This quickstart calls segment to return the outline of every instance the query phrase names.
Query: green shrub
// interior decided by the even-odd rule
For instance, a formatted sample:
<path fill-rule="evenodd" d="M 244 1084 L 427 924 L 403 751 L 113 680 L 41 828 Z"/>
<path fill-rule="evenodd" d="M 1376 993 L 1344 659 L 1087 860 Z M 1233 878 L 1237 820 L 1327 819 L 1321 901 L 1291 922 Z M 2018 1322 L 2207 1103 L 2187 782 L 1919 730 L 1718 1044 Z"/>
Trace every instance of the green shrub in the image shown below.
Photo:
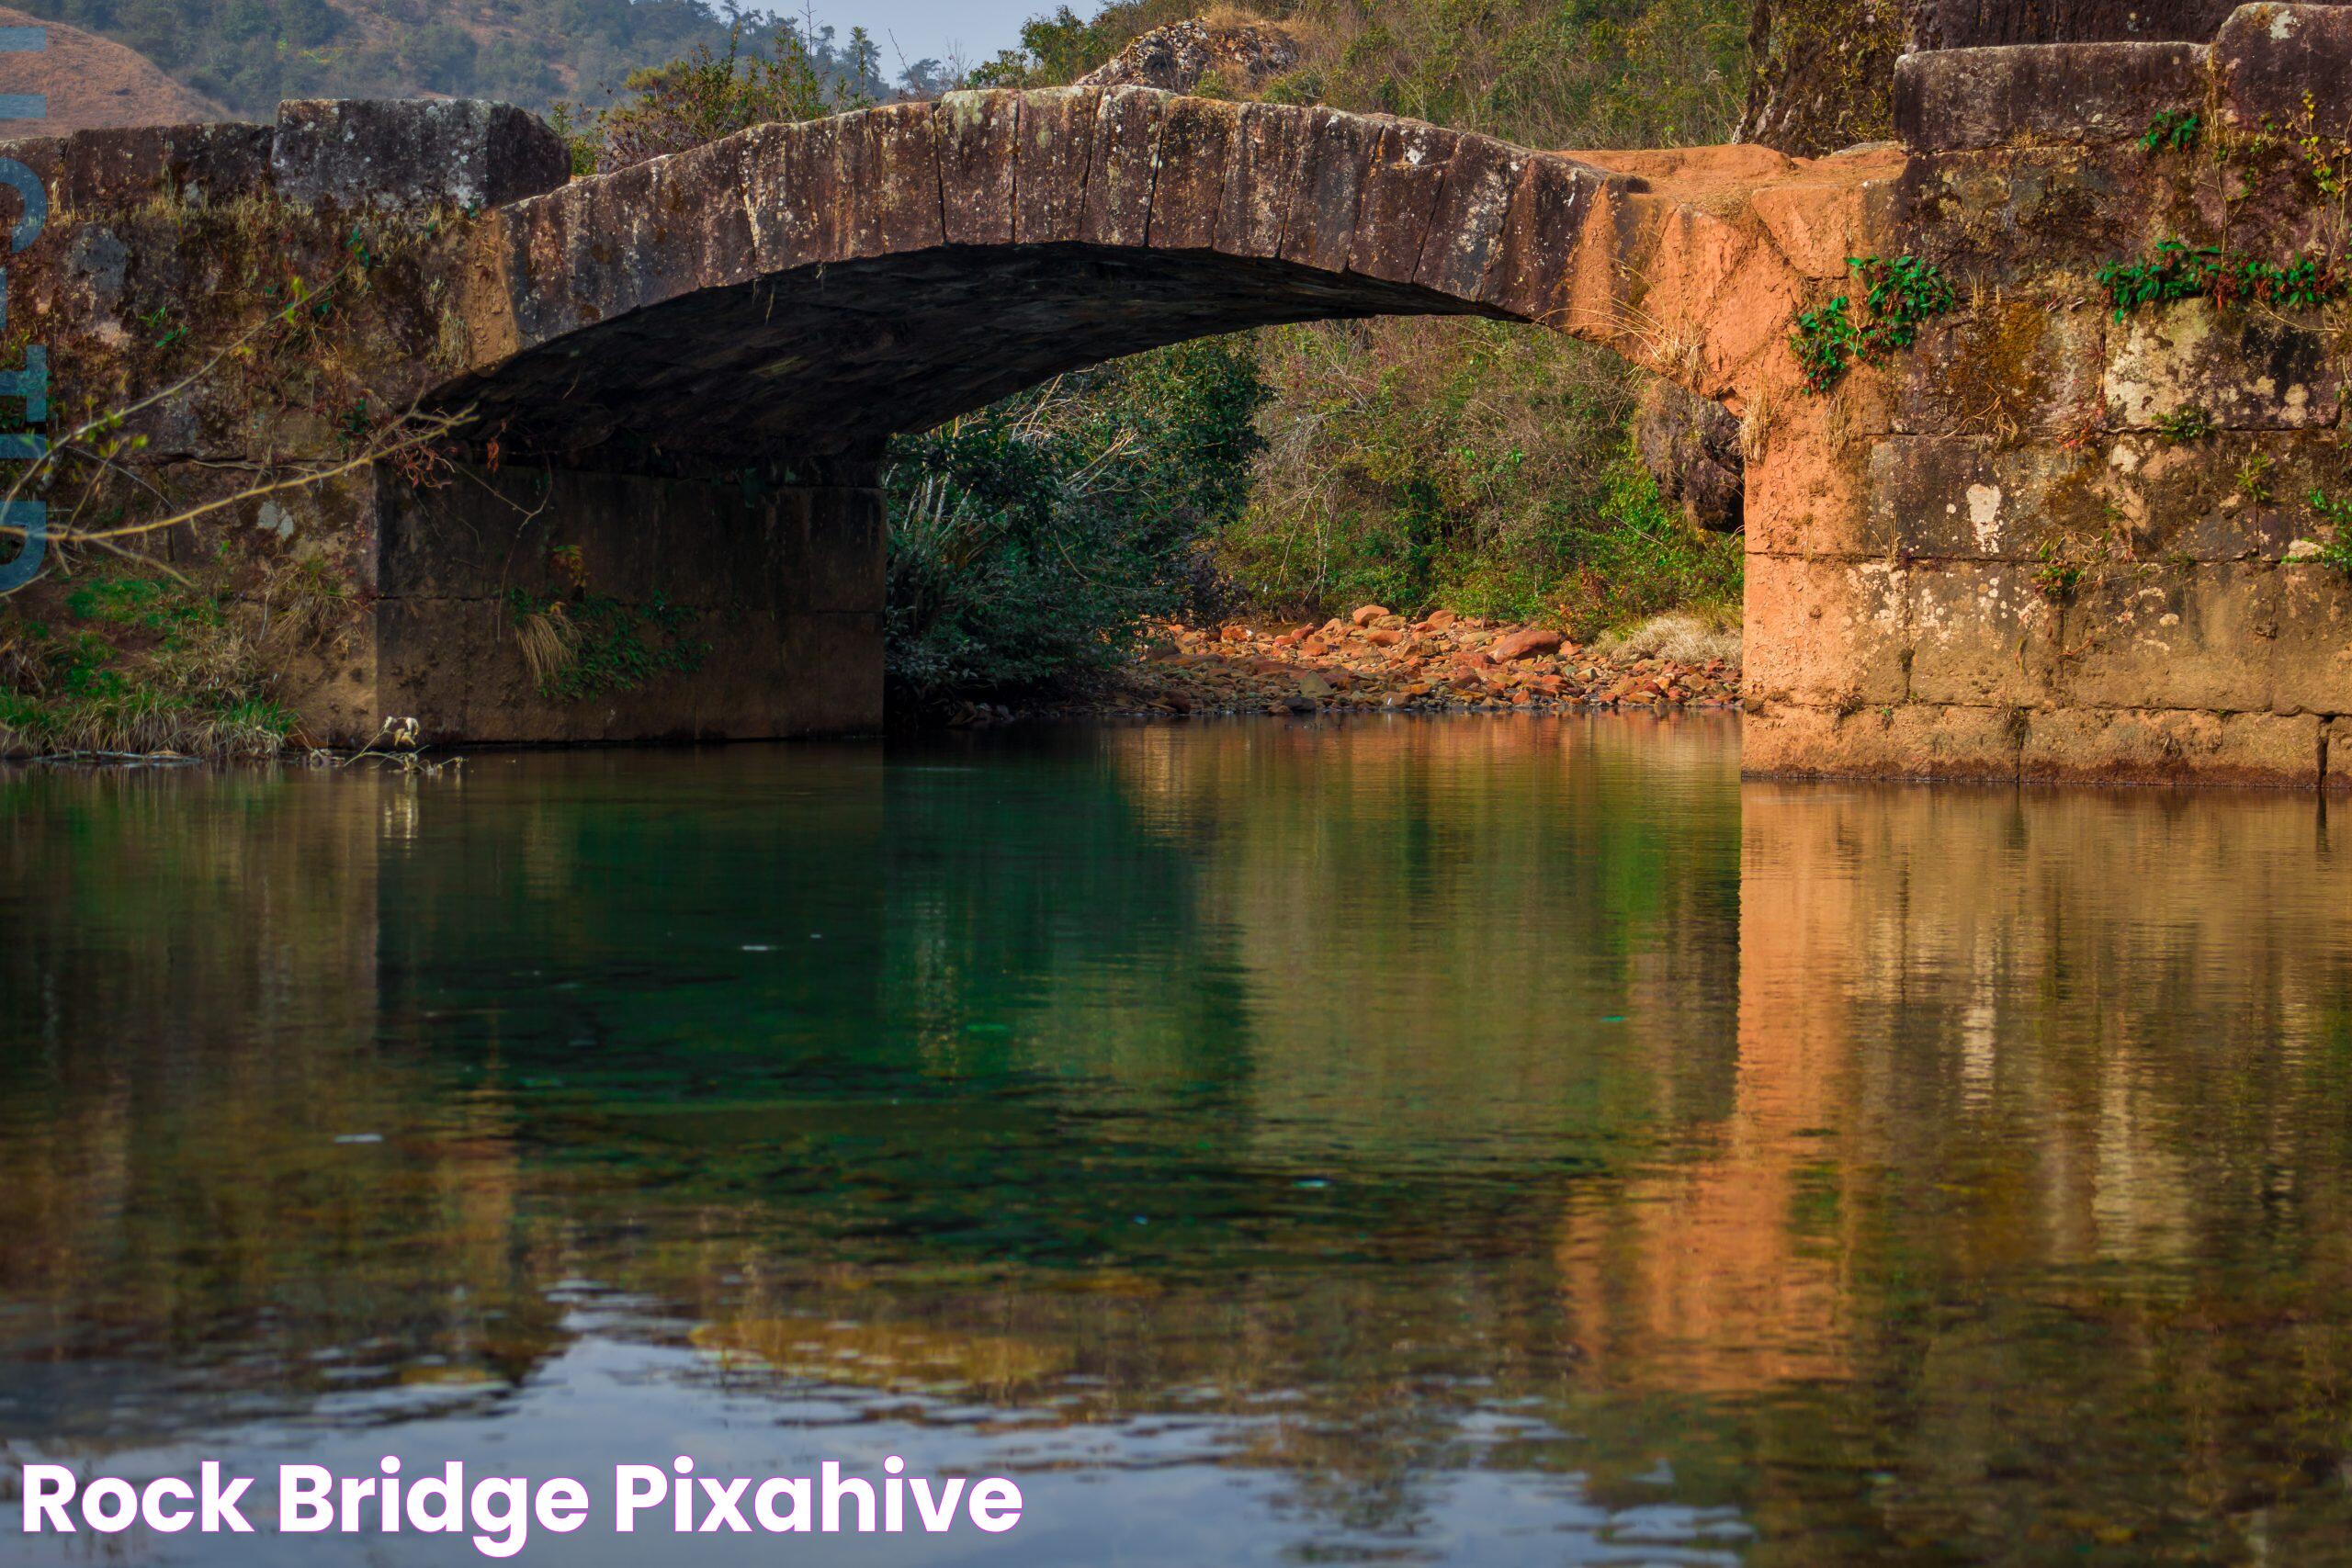
<path fill-rule="evenodd" d="M 688 635 L 694 615 L 657 594 L 644 604 L 633 604 L 582 590 L 542 599 L 518 588 L 508 591 L 506 607 L 514 633 L 541 694 L 553 700 L 578 700 L 637 691 L 666 676 L 690 674 L 699 670 L 711 649 L 709 644 Z"/>
<path fill-rule="evenodd" d="M 1697 534 L 1660 501 L 1655 482 L 1632 456 L 1626 431 L 1634 402 L 1634 373 L 1606 353 L 1520 323 L 1426 320 L 1276 329 L 1264 333 L 1266 374 L 1274 394 L 1263 422 L 1271 442 L 1249 508 L 1216 539 L 1219 564 L 1253 601 L 1318 615 L 1373 601 L 1412 614 L 1439 607 L 1500 619 L 1556 619 L 1581 634 L 1682 604 L 1737 600 L 1740 543 Z"/>
<path fill-rule="evenodd" d="M 1251 422 L 1265 393 L 1245 340 L 1204 340 L 1165 349 L 1065 378 L 924 434 L 894 441 L 886 477 L 889 505 L 888 622 L 889 678 L 897 691 L 918 699 L 1033 690 L 1080 679 L 1125 659 L 1148 617 L 1170 614 L 1183 601 L 1194 541 L 1227 524 L 1245 504 L 1258 437 Z"/>
<path fill-rule="evenodd" d="M 801 31 L 786 26 L 769 33 L 765 49 L 745 39 L 741 24 L 729 33 L 723 51 L 701 43 L 682 59 L 630 71 L 623 81 L 627 100 L 603 110 L 559 104 L 559 130 L 571 148 L 575 173 L 611 172 L 711 142 L 754 125 L 802 121 L 871 106 L 875 96 L 865 88 L 879 51 L 861 28 L 853 31 L 846 75 L 813 53 Z"/>

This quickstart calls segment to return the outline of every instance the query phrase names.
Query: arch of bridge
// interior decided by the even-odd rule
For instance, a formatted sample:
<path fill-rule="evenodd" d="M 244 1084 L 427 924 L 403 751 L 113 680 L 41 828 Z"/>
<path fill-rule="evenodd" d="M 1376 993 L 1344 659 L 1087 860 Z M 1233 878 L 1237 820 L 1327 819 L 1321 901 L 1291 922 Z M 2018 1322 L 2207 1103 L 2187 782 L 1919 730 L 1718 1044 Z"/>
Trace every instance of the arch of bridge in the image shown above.
<path fill-rule="evenodd" d="M 1753 192 L 1803 166 L 1758 149 L 1718 149 L 1735 166 L 1691 186 L 1681 154 L 1554 154 L 1396 118 L 1114 87 L 974 92 L 797 124 L 769 126 L 509 205 L 489 214 L 467 280 L 469 367 L 439 395 L 474 407 L 511 450 L 609 456 L 633 446 L 724 462 L 775 450 L 861 452 L 888 432 L 921 429 L 1063 371 L 1182 339 L 1284 321 L 1388 314 L 1468 314 L 1532 321 L 1595 342 L 1736 408 L 1749 396 L 1806 285 L 1770 224 L 1755 220 Z"/>

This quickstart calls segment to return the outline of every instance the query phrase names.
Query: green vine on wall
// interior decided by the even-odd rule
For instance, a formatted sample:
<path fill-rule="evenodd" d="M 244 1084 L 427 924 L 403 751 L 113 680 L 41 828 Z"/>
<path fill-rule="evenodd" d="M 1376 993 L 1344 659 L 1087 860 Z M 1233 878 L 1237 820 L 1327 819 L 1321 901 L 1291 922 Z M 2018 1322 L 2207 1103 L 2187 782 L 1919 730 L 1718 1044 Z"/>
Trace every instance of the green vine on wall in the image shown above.
<path fill-rule="evenodd" d="M 2096 280 L 2107 290 L 2116 321 L 2121 321 L 2137 310 L 2205 297 L 2222 307 L 2253 302 L 2280 309 L 2317 308 L 2345 297 L 2347 282 L 2341 262 L 2333 255 L 2311 251 L 2284 263 L 2269 262 L 2210 244 L 2193 246 L 2177 238 L 2159 241 L 2153 257 L 2138 262 L 2111 262 L 2099 268 Z"/>
<path fill-rule="evenodd" d="M 1790 345 L 1803 367 L 1805 389 L 1818 396 L 1831 391 L 1856 363 L 1875 361 L 1915 346 L 1920 323 L 1954 308 L 1955 294 L 1934 263 L 1906 254 L 1894 257 L 1848 257 L 1847 262 L 1863 287 L 1867 314 L 1857 319 L 1849 295 L 1838 295 L 1818 308 L 1798 313 Z"/>
<path fill-rule="evenodd" d="M 2164 151 L 2190 151 L 2198 145 L 2201 130 L 2201 117 L 2194 110 L 2170 109 L 2157 113 L 2140 140 L 2143 150 L 2152 154 Z"/>
<path fill-rule="evenodd" d="M 2323 488 L 2315 487 L 2309 491 L 2308 500 L 2314 512 L 2335 526 L 2333 538 L 2319 547 L 2313 558 L 2346 578 L 2352 578 L 2352 496 L 2330 497 Z"/>

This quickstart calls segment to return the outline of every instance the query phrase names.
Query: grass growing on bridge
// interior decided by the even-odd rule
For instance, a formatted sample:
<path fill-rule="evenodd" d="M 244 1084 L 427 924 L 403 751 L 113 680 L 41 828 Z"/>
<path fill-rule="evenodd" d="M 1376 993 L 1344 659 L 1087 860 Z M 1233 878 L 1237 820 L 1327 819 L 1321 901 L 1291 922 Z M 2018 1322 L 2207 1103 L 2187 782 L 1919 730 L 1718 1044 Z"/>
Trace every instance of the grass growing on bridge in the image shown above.
<path fill-rule="evenodd" d="M 669 676 L 690 675 L 700 669 L 711 650 L 708 643 L 692 636 L 693 613 L 657 595 L 639 604 L 581 590 L 568 595 L 536 596 L 519 588 L 508 592 L 507 609 L 522 652 L 541 695 L 553 700 L 569 701 L 636 692 Z"/>

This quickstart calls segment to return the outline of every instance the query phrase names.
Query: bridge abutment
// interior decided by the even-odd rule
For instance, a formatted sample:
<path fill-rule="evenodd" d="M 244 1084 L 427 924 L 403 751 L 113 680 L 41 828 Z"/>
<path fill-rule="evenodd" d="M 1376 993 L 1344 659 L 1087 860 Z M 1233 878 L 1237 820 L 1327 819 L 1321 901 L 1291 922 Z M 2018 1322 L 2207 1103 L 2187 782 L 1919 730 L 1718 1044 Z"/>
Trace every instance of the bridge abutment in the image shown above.
<path fill-rule="evenodd" d="M 1826 399 L 1797 393 L 1793 436 L 1766 427 L 1748 514 L 1746 768 L 1754 774 L 2352 787 L 2352 580 L 2329 546 L 2352 535 L 2328 509 L 2352 490 L 2345 444 L 2344 197 L 2325 161 L 2352 136 L 2352 15 L 2326 6 L 2254 6 L 2241 8 L 2212 45 L 2109 43 L 1953 51 L 1905 57 L 1896 81 L 1905 163 L 1878 203 L 1871 252 L 1932 258 L 1960 291 L 1953 310 L 1922 324 L 1916 348 L 1858 369 Z M 1809 445 L 1813 485 L 1773 484 L 1771 448 Z"/>
<path fill-rule="evenodd" d="M 493 474 L 470 467 L 426 490 L 388 475 L 379 491 L 378 595 L 371 608 L 379 712 L 415 716 L 426 737 L 528 743 L 770 739 L 873 731 L 882 724 L 884 528 L 881 494 L 870 473 L 824 484 L 729 482 L 564 468 L 507 468 Z"/>

